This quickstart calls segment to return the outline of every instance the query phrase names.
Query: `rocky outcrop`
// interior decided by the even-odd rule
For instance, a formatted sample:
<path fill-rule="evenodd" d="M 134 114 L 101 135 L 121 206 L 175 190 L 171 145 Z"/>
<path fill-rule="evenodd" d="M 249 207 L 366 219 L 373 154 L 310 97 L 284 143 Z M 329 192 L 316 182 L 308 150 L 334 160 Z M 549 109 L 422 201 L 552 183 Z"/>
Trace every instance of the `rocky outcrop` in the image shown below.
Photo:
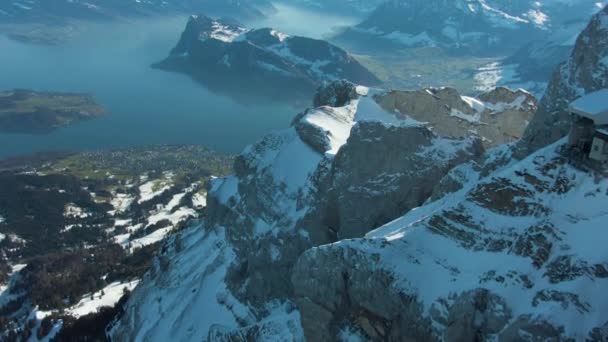
<path fill-rule="evenodd" d="M 378 99 L 381 106 L 388 111 L 399 113 L 427 123 L 440 135 L 461 138 L 468 137 L 473 131 L 481 137 L 486 148 L 490 148 L 517 140 L 522 137 L 524 131 L 537 109 L 537 102 L 534 96 L 523 90 L 512 90 L 500 87 L 481 94 L 476 98 L 461 96 L 454 88 L 447 88 L 435 89 L 431 88 L 418 91 L 393 91 Z"/>
<path fill-rule="evenodd" d="M 576 44 L 568 60 L 559 67 L 555 72 L 545 94 L 540 103 L 538 112 L 534 117 L 524 135 L 523 139 L 518 145 L 518 156 L 522 157 L 565 136 L 568 132 L 570 127 L 570 117 L 567 109 L 569 104 L 577 98 L 587 93 L 608 87 L 608 6 L 592 18 L 590 23 L 577 39 Z"/>
<path fill-rule="evenodd" d="M 325 82 L 343 79 L 348 79 L 358 84 L 373 85 L 380 83 L 379 79 L 342 49 L 325 41 L 295 36 L 290 36 L 269 28 L 249 30 L 224 20 L 215 20 L 202 16 L 192 16 L 180 40 L 168 58 L 155 66 L 163 69 L 184 72 L 213 89 L 217 88 L 232 93 L 256 93 L 266 98 L 301 99 L 309 100 L 317 87 Z"/>

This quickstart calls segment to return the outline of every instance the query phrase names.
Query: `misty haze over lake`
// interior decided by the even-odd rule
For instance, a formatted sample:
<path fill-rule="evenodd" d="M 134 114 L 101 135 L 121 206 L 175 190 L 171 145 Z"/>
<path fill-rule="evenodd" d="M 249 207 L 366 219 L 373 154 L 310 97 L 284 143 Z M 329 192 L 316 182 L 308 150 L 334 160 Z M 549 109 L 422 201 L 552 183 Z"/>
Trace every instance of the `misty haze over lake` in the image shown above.
<path fill-rule="evenodd" d="M 108 23 L 89 25 L 77 38 L 62 45 L 52 46 L 25 44 L 0 37 L 0 80 L 0 89 L 26 88 L 43 91 L 89 92 L 109 113 L 106 117 L 73 125 L 45 135 L 0 134 L 0 158 L 39 151 L 111 148 L 151 144 L 201 144 L 223 152 L 236 153 L 268 131 L 288 126 L 297 111 L 309 104 L 277 103 L 240 103 L 229 97 L 211 92 L 186 76 L 153 69 L 149 65 L 163 59 L 178 40 L 187 20 L 187 16 L 150 18 L 127 23 Z M 278 4 L 278 13 L 262 21 L 245 23 L 251 27 L 273 27 L 290 34 L 321 38 L 331 33 L 334 27 L 356 23 L 356 17 L 321 16 L 317 13 Z"/>

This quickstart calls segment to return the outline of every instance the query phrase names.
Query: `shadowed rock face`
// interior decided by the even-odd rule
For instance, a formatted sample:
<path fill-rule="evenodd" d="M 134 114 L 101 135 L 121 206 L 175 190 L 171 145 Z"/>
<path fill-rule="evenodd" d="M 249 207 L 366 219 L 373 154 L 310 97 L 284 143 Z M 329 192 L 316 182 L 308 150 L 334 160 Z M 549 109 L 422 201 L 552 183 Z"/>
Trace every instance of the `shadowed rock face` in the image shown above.
<path fill-rule="evenodd" d="M 569 131 L 571 122 L 567 108 L 572 101 L 585 94 L 608 87 L 608 6 L 592 18 L 588 26 L 580 35 L 568 60 L 560 65 L 554 74 L 545 94 L 540 103 L 538 112 L 534 117 L 525 133 L 523 138 L 518 145 L 518 156 L 522 157 L 536 150 L 554 142 L 566 135 Z"/>

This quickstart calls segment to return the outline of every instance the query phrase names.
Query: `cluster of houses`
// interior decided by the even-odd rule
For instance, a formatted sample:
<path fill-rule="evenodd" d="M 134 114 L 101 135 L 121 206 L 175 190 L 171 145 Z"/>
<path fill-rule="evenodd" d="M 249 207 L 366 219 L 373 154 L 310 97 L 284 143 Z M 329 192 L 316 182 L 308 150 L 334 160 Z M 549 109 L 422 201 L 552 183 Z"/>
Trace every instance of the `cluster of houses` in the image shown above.
<path fill-rule="evenodd" d="M 601 168 L 597 171 L 604 171 L 608 170 L 608 89 L 603 89 L 586 95 L 578 99 L 570 104 L 569 109 L 572 116 L 572 127 L 568 139 L 568 151 L 570 156 L 594 168 Z"/>

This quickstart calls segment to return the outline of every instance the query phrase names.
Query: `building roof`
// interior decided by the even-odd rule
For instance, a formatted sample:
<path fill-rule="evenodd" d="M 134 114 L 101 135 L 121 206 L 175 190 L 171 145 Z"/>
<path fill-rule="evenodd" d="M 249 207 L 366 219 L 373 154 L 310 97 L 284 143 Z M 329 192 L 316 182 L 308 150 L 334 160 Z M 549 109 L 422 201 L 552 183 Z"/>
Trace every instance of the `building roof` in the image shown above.
<path fill-rule="evenodd" d="M 600 128 L 596 129 L 596 132 L 605 136 L 608 137 L 608 128 Z"/>
<path fill-rule="evenodd" d="M 596 125 L 608 125 L 608 89 L 604 89 L 584 95 L 570 104 L 570 111 L 576 114 L 593 120 Z"/>

